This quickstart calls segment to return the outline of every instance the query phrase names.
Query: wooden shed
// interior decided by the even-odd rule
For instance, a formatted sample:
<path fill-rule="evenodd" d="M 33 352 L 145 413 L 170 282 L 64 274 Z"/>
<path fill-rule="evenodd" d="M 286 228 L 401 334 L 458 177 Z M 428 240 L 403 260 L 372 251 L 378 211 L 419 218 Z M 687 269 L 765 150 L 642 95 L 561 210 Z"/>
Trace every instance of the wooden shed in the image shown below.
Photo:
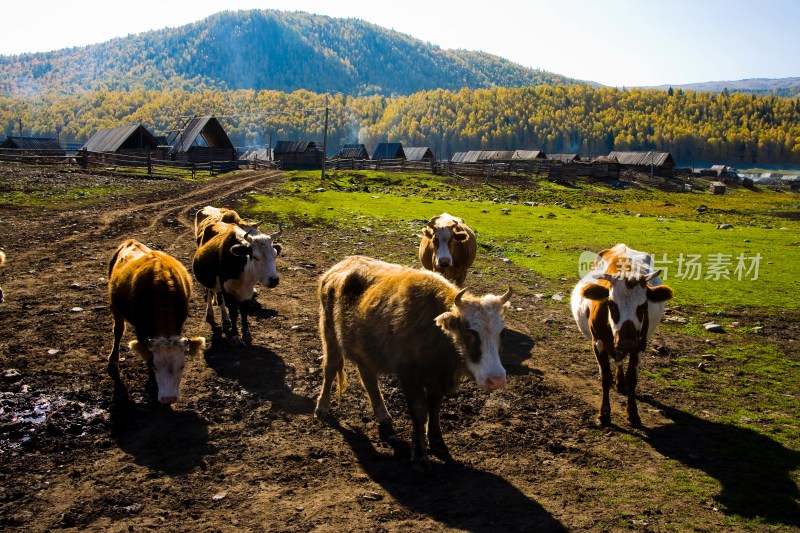
<path fill-rule="evenodd" d="M 344 144 L 341 148 L 336 157 L 343 159 L 352 159 L 365 160 L 370 159 L 369 154 L 364 144 Z"/>
<path fill-rule="evenodd" d="M 422 161 L 433 162 L 436 160 L 434 155 L 432 151 L 429 147 L 404 147 L 403 149 L 405 156 L 408 161 Z"/>
<path fill-rule="evenodd" d="M 89 139 L 80 149 L 88 152 L 121 154 L 142 157 L 146 157 L 149 149 L 152 158 L 161 159 L 166 159 L 166 150 L 159 150 L 159 140 L 142 125 L 130 125 L 98 130 Z"/>
<path fill-rule="evenodd" d="M 390 159 L 406 159 L 406 157 L 401 143 L 379 143 L 373 153 L 371 159 L 375 160 Z"/>
<path fill-rule="evenodd" d="M 711 181 L 709 185 L 709 192 L 715 195 L 722 194 L 726 194 L 726 184 L 722 182 L 718 181 Z"/>
<path fill-rule="evenodd" d="M 25 137 L 20 137 L 8 136 L 6 140 L 0 144 L 0 149 L 19 151 L 23 151 L 27 154 L 38 155 L 65 156 L 65 151 L 57 139 L 49 138 Z"/>
<path fill-rule="evenodd" d="M 297 170 L 310 170 L 321 169 L 325 161 L 324 155 L 314 141 L 279 141 L 273 150 L 274 160 L 280 161 L 282 169 Z"/>
<path fill-rule="evenodd" d="M 652 169 L 653 174 L 662 177 L 671 177 L 674 175 L 675 163 L 672 155 L 668 152 L 657 152 L 653 151 L 641 152 L 625 152 L 611 151 L 608 157 L 615 157 L 621 166 L 623 170 L 633 170 L 644 173 L 650 173 Z"/>
<path fill-rule="evenodd" d="M 205 162 L 214 161 L 232 161 L 235 157 L 235 149 L 226 132 L 217 119 L 212 116 L 194 116 L 180 119 L 177 127 L 166 132 L 170 156 L 175 161 Z"/>
<path fill-rule="evenodd" d="M 480 151 L 470 151 L 466 152 L 457 152 L 452 155 L 450 159 L 451 163 L 473 163 L 478 162 L 480 156 L 482 152 Z"/>
<path fill-rule="evenodd" d="M 578 154 L 566 153 L 557 153 L 555 154 L 547 154 L 547 159 L 555 161 L 559 161 L 563 163 L 567 163 L 580 161 L 580 158 Z"/>

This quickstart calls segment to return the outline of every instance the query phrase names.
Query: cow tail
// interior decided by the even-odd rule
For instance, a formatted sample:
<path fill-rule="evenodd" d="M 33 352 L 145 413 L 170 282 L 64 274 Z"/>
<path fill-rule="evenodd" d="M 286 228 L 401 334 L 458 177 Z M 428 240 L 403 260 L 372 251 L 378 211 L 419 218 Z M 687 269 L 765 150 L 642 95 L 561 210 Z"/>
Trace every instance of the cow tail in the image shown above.
<path fill-rule="evenodd" d="M 340 406 L 342 402 L 342 398 L 347 386 L 347 382 L 343 361 L 340 367 L 337 371 L 337 400 Z"/>

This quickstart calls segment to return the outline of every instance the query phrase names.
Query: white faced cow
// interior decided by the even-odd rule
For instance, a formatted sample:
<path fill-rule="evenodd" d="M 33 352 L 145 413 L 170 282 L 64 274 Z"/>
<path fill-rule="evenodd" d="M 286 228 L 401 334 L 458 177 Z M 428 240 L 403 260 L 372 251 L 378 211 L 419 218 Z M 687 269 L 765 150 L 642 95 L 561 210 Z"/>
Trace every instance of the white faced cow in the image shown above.
<path fill-rule="evenodd" d="M 592 341 L 593 348 L 600 370 L 603 392 L 598 419 L 604 425 L 610 424 L 609 390 L 614 379 L 611 372 L 611 360 L 616 366 L 616 381 L 618 391 L 628 394 L 627 412 L 629 422 L 636 427 L 641 423 L 635 398 L 640 354 L 644 352 L 648 342 L 664 314 L 665 302 L 674 296 L 671 287 L 661 284 L 659 277 L 660 271 L 652 270 L 652 259 L 649 255 L 629 248 L 624 244 L 620 244 L 599 253 L 593 270 L 580 281 L 573 290 L 571 300 L 573 317 L 584 335 Z M 627 373 L 623 372 L 624 360 L 627 354 L 630 358 Z"/>
<path fill-rule="evenodd" d="M 476 237 L 473 231 L 466 225 L 462 219 L 445 213 L 430 219 L 424 230 L 423 236 L 420 243 L 418 255 L 423 268 L 437 272 L 460 287 L 464 284 L 468 269 L 475 260 L 477 249 Z"/>
<path fill-rule="evenodd" d="M 174 258 L 162 252 L 153 250 L 136 240 L 130 239 L 122 243 L 114 253 L 109 263 L 109 293 L 110 307 L 113 319 L 114 343 L 108 359 L 108 372 L 115 384 L 115 391 L 122 394 L 126 391 L 119 374 L 119 348 L 126 321 L 133 325 L 138 339 L 130 343 L 130 348 L 146 360 L 149 372 L 148 388 L 152 399 L 156 399 L 163 404 L 171 404 L 179 400 L 181 379 L 186 362 L 186 355 L 195 355 L 206 345 L 203 336 L 189 339 L 181 335 L 183 325 L 187 317 L 189 300 L 191 292 L 191 279 L 186 268 Z"/>
<path fill-rule="evenodd" d="M 318 289 L 320 308 L 320 332 L 323 348 L 323 381 L 315 412 L 318 418 L 329 414 L 332 382 L 337 378 L 340 402 L 345 382 L 344 358 L 356 364 L 379 425 L 382 440 L 396 441 L 396 435 L 378 385 L 378 374 L 395 374 L 404 392 L 413 426 L 411 460 L 416 469 L 430 469 L 425 428 L 427 422 L 427 439 L 433 453 L 445 458 L 450 457 L 441 434 L 439 412 L 444 395 L 456 390 L 462 376 L 469 376 L 482 388 L 493 390 L 503 388 L 506 382 L 506 373 L 500 361 L 501 340 L 505 327 L 503 315 L 511 294 L 510 288 L 503 296 L 486 295 L 479 298 L 459 289 L 438 274 L 387 263 L 362 256 L 352 256 L 335 265 L 321 277 Z"/>
<path fill-rule="evenodd" d="M 246 230 L 238 225 L 221 222 L 217 222 L 206 227 L 199 239 L 199 245 L 194 257 L 193 266 L 195 277 L 208 291 L 207 297 L 206 320 L 216 330 L 213 308 L 213 300 L 218 300 L 222 318 L 223 329 L 235 345 L 241 342 L 236 322 L 240 311 L 242 319 L 242 335 L 247 343 L 251 339 L 248 321 L 248 305 L 255 293 L 255 285 L 259 282 L 272 289 L 280 283 L 275 261 L 282 249 L 280 244 L 274 243 L 282 231 L 270 235 L 262 234 L 253 227 Z"/>

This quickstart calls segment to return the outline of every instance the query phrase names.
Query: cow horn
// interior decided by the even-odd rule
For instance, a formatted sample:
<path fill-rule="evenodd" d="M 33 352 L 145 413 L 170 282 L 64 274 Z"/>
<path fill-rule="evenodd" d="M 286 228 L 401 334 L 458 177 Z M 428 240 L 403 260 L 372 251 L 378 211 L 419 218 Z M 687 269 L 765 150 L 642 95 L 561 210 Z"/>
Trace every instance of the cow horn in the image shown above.
<path fill-rule="evenodd" d="M 278 224 L 279 228 L 278 232 L 271 235 L 270 236 L 273 241 L 275 241 L 281 236 L 283 229 L 281 224 L 280 223 Z"/>
<path fill-rule="evenodd" d="M 648 282 L 657 277 L 661 274 L 661 270 L 659 269 L 645 276 L 645 281 Z"/>
<path fill-rule="evenodd" d="M 461 302 L 462 296 L 466 293 L 467 289 L 461 289 L 457 294 L 455 297 L 454 302 L 455 306 L 460 306 Z"/>
<path fill-rule="evenodd" d="M 505 293 L 501 296 L 500 297 L 500 302 L 503 304 L 507 303 L 512 295 L 512 290 L 510 286 Z"/>

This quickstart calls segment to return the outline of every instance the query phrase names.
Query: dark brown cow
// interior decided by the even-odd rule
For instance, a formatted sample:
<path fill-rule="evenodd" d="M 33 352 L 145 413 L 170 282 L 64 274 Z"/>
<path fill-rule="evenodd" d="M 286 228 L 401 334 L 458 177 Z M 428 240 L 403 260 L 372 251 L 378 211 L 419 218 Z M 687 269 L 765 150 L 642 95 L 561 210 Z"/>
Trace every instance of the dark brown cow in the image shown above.
<path fill-rule="evenodd" d="M 423 236 L 420 243 L 418 255 L 423 268 L 437 272 L 460 287 L 464 284 L 468 269 L 475 260 L 477 249 L 476 237 L 473 231 L 466 225 L 462 219 L 444 213 L 430 219 L 424 230 Z"/>
<path fill-rule="evenodd" d="M 323 381 L 314 416 L 321 417 L 329 414 L 331 389 L 334 379 L 338 379 L 340 400 L 345 381 L 344 358 L 355 362 L 377 419 L 381 439 L 396 440 L 391 418 L 385 406 L 377 380 L 379 374 L 397 375 L 405 395 L 413 425 L 412 450 L 411 458 L 415 468 L 429 469 L 425 427 L 427 422 L 427 438 L 433 454 L 446 458 L 450 456 L 441 434 L 439 412 L 444 395 L 456 390 L 463 375 L 470 376 L 480 387 L 492 390 L 502 388 L 506 381 L 506 373 L 500 361 L 501 338 L 505 328 L 503 317 L 511 293 L 510 289 L 502 296 L 486 295 L 478 298 L 459 289 L 438 274 L 387 263 L 362 256 L 352 256 L 335 265 L 321 277 L 318 289 L 320 308 L 320 332 L 323 348 Z"/>
<path fill-rule="evenodd" d="M 242 335 L 246 343 L 250 341 L 248 318 L 248 306 L 255 293 L 255 286 L 258 281 L 269 288 L 277 287 L 279 280 L 275 260 L 282 250 L 281 245 L 274 242 L 280 235 L 281 231 L 271 235 L 264 235 L 254 228 L 246 230 L 238 225 L 218 222 L 204 228 L 193 262 L 193 270 L 196 278 L 207 290 L 206 320 L 215 330 L 217 326 L 214 318 L 213 305 L 214 300 L 218 301 L 221 313 L 223 329 L 234 344 L 241 343 L 237 326 L 238 315 L 241 311 Z"/>
<path fill-rule="evenodd" d="M 655 331 L 664 314 L 666 301 L 673 297 L 672 288 L 661 284 L 658 270 L 653 271 L 651 255 L 628 248 L 625 244 L 620 244 L 599 253 L 593 270 L 582 279 L 573 290 L 571 301 L 573 315 L 583 334 L 592 341 L 592 345 L 600 370 L 603 392 L 598 417 L 601 424 L 608 425 L 611 421 L 610 412 L 609 391 L 614 380 L 611 369 L 612 359 L 616 367 L 616 380 L 618 392 L 627 393 L 627 411 L 629 422 L 636 427 L 641 424 L 636 401 L 636 389 L 638 378 L 639 355 L 645 351 L 649 339 Z M 630 355 L 627 372 L 623 372 L 624 359 Z"/>
<path fill-rule="evenodd" d="M 180 383 L 187 355 L 196 355 L 206 345 L 203 337 L 187 338 L 182 336 L 182 329 L 188 313 L 188 304 L 191 293 L 191 279 L 186 268 L 174 258 L 162 252 L 153 250 L 136 240 L 130 239 L 122 243 L 114 253 L 109 263 L 109 293 L 110 307 L 113 319 L 114 343 L 108 359 L 108 372 L 115 383 L 115 390 L 125 392 L 119 373 L 119 348 L 126 321 L 134 326 L 137 340 L 130 343 L 130 348 L 146 360 L 149 372 L 148 388 L 152 398 L 164 404 L 172 404 L 178 400 Z"/>

